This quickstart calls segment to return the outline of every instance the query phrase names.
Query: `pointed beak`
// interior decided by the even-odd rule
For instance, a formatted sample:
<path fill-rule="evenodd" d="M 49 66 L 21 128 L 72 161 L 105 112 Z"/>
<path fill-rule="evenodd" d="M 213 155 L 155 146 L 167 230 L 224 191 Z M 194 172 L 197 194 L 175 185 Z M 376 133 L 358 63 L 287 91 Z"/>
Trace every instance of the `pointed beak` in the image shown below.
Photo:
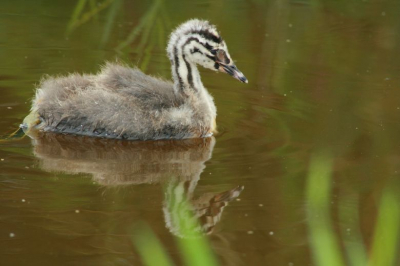
<path fill-rule="evenodd" d="M 230 75 L 236 79 L 244 83 L 248 83 L 248 81 L 247 79 L 241 71 L 234 65 L 228 65 L 220 63 L 218 63 L 222 66 L 218 69 L 222 72 L 224 72 Z"/>

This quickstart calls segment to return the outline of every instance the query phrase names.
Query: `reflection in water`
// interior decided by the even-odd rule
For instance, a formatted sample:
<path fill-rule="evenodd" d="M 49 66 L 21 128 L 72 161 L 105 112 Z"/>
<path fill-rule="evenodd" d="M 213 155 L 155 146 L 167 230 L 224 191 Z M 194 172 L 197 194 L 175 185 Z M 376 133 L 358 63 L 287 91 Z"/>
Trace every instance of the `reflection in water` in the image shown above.
<path fill-rule="evenodd" d="M 244 187 L 240 186 L 218 194 L 212 193 L 206 193 L 195 199 L 193 194 L 205 166 L 204 163 L 211 158 L 215 142 L 215 138 L 156 141 L 129 142 L 87 137 L 46 133 L 37 133 L 29 135 L 33 138 L 34 152 L 35 156 L 40 159 L 40 165 L 42 169 L 52 172 L 63 172 L 72 174 L 83 173 L 91 174 L 94 181 L 104 186 L 115 186 L 135 184 L 151 184 L 160 183 L 165 185 L 165 200 L 163 210 L 167 228 L 175 235 L 183 237 L 190 235 L 189 224 L 196 233 L 211 233 L 214 227 L 221 217 L 224 208 L 228 202 L 239 196 Z M 190 202 L 190 209 L 186 208 L 186 201 Z M 182 223 L 182 217 L 189 218 Z M 182 216 L 181 212 L 187 216 Z"/>
<path fill-rule="evenodd" d="M 87 173 L 93 176 L 94 181 L 104 186 L 112 186 L 149 183 L 162 183 L 174 178 L 180 181 L 190 181 L 197 182 L 201 173 L 205 167 L 204 162 L 210 159 L 215 142 L 214 138 L 173 141 L 150 141 L 132 142 L 116 141 L 97 138 L 69 136 L 58 134 L 41 134 L 33 135 L 34 155 L 40 159 L 41 168 L 47 171 L 56 171 L 74 174 L 79 173 Z"/>
<path fill-rule="evenodd" d="M 244 187 L 243 186 L 239 186 L 231 190 L 216 194 L 205 194 L 192 202 L 192 198 L 194 188 L 189 183 L 187 187 L 185 182 L 169 182 L 166 191 L 166 198 L 163 209 L 167 227 L 175 235 L 182 237 L 193 237 L 198 236 L 199 233 L 211 233 L 215 226 L 219 221 L 221 217 L 223 208 L 228 205 L 226 203 L 239 196 Z M 193 203 L 189 205 L 184 203 L 189 201 Z"/>

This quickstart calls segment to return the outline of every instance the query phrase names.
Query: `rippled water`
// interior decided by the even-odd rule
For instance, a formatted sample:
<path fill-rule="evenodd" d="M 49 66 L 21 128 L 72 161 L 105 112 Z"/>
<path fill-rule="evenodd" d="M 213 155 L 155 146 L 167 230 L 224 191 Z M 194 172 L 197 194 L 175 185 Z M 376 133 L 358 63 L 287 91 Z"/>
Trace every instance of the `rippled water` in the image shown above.
<path fill-rule="evenodd" d="M 145 223 L 154 231 L 176 263 L 181 265 L 180 252 L 175 243 L 182 230 L 169 217 L 180 209 L 167 200 L 172 197 L 186 198 L 194 204 L 194 213 L 198 215 L 207 209 L 207 219 L 200 222 L 221 265 L 364 265 L 368 259 L 396 265 L 400 262 L 398 248 L 400 189 L 400 79 L 400 4 L 396 1 L 157 1 L 130 2 L 114 0 L 95 5 L 88 0 L 81 14 L 77 14 L 76 1 L 4 1 L 0 10 L 0 126 L 3 136 L 13 132 L 28 113 L 35 86 L 45 74 L 55 75 L 73 72 L 96 72 L 103 62 L 117 58 L 142 68 L 146 73 L 170 78 L 170 66 L 164 51 L 169 32 L 181 22 L 194 17 L 207 19 L 218 26 L 237 65 L 250 81 L 244 85 L 226 75 L 202 70 L 203 82 L 215 99 L 218 111 L 217 121 L 219 132 L 215 137 L 201 140 L 145 142 L 127 142 L 48 134 L 0 142 L 0 255 L 3 265 L 134 265 L 142 263 L 133 240 L 140 232 L 139 225 Z M 336 263 L 328 254 L 337 247 Z M 132 30 L 136 28 L 141 29 L 132 41 Z"/>

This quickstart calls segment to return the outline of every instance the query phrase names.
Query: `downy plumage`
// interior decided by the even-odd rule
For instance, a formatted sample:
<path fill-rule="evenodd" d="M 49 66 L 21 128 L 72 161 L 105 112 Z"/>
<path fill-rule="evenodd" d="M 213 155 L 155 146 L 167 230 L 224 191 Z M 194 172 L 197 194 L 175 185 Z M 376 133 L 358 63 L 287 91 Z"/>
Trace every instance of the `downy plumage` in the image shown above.
<path fill-rule="evenodd" d="M 133 69 L 117 63 L 106 63 L 97 75 L 89 75 L 73 74 L 63 77 L 48 77 L 42 80 L 33 100 L 31 114 L 26 117 L 21 127 L 25 130 L 35 130 L 82 135 L 121 139 L 139 140 L 158 139 L 179 139 L 211 136 L 216 129 L 216 109 L 213 99 L 201 82 L 200 75 L 196 65 L 201 65 L 206 68 L 227 73 L 239 80 L 247 83 L 247 79 L 235 66 L 228 52 L 226 45 L 214 26 L 205 21 L 194 19 L 188 21 L 181 25 L 171 34 L 167 49 L 168 56 L 171 62 L 174 83 L 146 75 L 138 69 Z"/>

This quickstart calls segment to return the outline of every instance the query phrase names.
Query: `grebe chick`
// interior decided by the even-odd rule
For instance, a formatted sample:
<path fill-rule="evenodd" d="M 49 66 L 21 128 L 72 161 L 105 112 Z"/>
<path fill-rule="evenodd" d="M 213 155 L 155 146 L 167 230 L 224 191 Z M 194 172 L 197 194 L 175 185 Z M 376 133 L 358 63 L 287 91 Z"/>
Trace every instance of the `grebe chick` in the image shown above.
<path fill-rule="evenodd" d="M 146 75 L 139 70 L 130 68 L 116 63 L 107 63 L 97 75 L 87 75 L 73 74 L 63 77 L 49 77 L 41 81 L 40 85 L 33 100 L 31 114 L 26 117 L 21 127 L 26 131 L 33 129 L 41 131 L 64 133 L 120 139 L 138 140 L 161 139 L 179 139 L 211 136 L 216 129 L 216 109 L 213 99 L 201 82 L 200 75 L 196 65 L 201 65 L 206 68 L 227 73 L 241 81 L 247 83 L 247 79 L 235 66 L 230 56 L 226 45 L 214 26 L 207 21 L 192 19 L 182 24 L 171 34 L 167 49 L 167 53 L 172 65 L 172 74 L 174 83 Z"/>

